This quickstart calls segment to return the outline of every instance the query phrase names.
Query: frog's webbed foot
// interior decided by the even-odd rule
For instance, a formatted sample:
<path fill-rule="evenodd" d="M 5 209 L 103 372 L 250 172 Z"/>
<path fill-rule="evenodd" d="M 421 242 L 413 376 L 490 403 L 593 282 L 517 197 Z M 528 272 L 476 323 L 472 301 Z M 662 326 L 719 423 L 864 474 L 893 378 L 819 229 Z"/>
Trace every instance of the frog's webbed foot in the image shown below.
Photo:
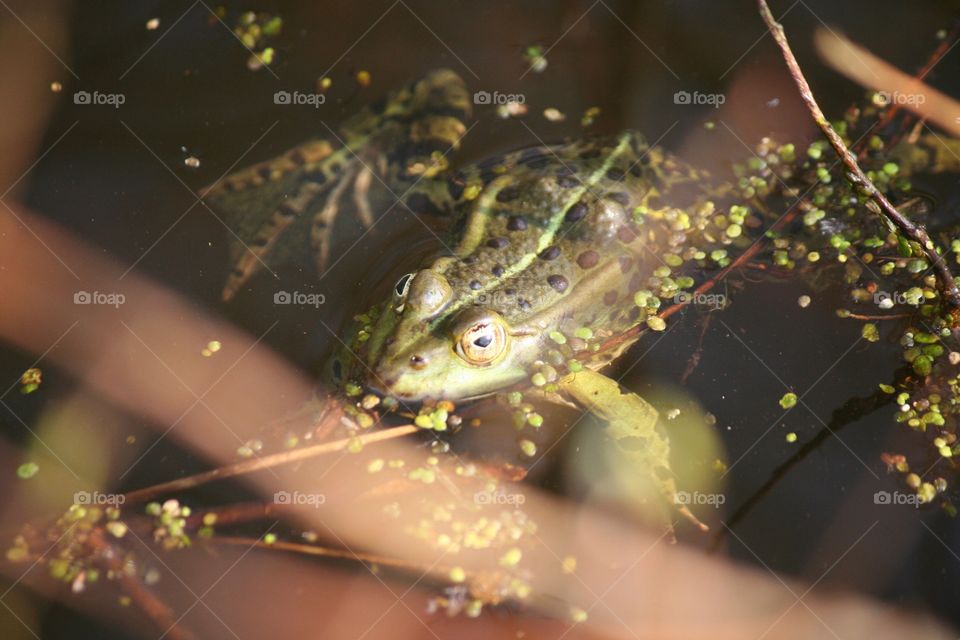
<path fill-rule="evenodd" d="M 598 373 L 585 369 L 576 373 L 569 374 L 558 381 L 560 391 L 581 406 L 608 423 L 607 432 L 615 444 L 617 457 L 626 463 L 630 472 L 646 474 L 658 494 L 682 516 L 703 532 L 710 528 L 702 522 L 680 501 L 673 472 L 669 462 L 670 449 L 669 440 L 657 427 L 659 415 L 656 409 L 637 394 L 622 391 L 618 382 Z"/>
<path fill-rule="evenodd" d="M 301 263 L 311 261 L 311 248 L 308 242 L 312 223 L 350 184 L 356 174 L 355 165 L 344 149 L 335 150 L 328 141 L 314 141 L 292 149 L 278 158 L 257 164 L 228 176 L 205 191 L 203 196 L 215 210 L 224 213 L 231 232 L 230 245 L 231 270 L 222 292 L 223 300 L 228 300 L 260 269 L 272 270 L 285 262 Z"/>
<path fill-rule="evenodd" d="M 358 173 L 354 184 L 353 195 L 353 200 L 357 217 L 365 229 L 369 231 L 373 228 L 374 222 L 374 218 L 369 197 L 369 191 L 374 175 L 374 171 L 368 166 L 364 166 Z M 384 175 L 385 171 L 381 168 L 380 175 Z"/>
<path fill-rule="evenodd" d="M 331 241 L 335 222 L 340 209 L 340 202 L 345 192 L 354 180 L 359 171 L 351 162 L 351 166 L 344 170 L 343 174 L 317 211 L 313 218 L 310 233 L 310 240 L 319 273 L 323 275 L 329 260 Z M 354 193 L 357 199 L 355 188 Z M 369 212 L 369 203 L 367 207 Z"/>

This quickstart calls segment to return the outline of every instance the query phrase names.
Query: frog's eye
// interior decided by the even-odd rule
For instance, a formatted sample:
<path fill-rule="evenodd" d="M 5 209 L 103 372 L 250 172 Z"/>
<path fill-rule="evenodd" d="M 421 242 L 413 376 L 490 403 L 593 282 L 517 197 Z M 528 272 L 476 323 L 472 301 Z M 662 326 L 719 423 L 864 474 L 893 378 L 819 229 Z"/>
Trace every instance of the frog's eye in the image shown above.
<path fill-rule="evenodd" d="M 399 298 L 403 298 L 407 293 L 409 289 L 415 273 L 409 273 L 402 276 L 395 285 L 395 293 Z"/>
<path fill-rule="evenodd" d="M 473 325 L 462 334 L 457 344 L 457 354 L 467 362 L 474 365 L 487 365 L 505 350 L 507 338 L 506 333 L 502 325 L 493 321 L 485 321 Z"/>

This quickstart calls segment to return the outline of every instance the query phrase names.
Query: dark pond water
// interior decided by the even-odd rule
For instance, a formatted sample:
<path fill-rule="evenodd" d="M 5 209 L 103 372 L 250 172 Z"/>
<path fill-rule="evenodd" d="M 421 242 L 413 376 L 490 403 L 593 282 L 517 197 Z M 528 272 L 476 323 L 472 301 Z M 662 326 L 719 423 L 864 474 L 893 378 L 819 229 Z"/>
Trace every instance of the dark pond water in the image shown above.
<path fill-rule="evenodd" d="M 683 1 L 388 2 L 224 3 L 231 25 L 241 10 L 274 11 L 285 18 L 273 73 L 246 69 L 247 52 L 201 3 L 177 2 L 82 2 L 66 12 L 71 43 L 61 54 L 80 80 L 65 70 L 41 82 L 61 81 L 65 91 L 46 128 L 41 149 L 53 148 L 30 173 L 26 203 L 118 261 L 150 276 L 258 335 L 279 318 L 266 342 L 308 371 L 316 371 L 331 343 L 318 321 L 336 326 L 370 301 L 431 246 L 431 235 L 404 214 L 388 218 L 357 243 L 320 283 L 295 270 L 282 274 L 293 286 L 325 294 L 327 303 L 316 311 L 278 314 L 263 279 L 233 304 L 221 305 L 218 295 L 228 271 L 226 231 L 216 219 L 194 204 L 193 190 L 212 182 L 243 156 L 242 164 L 268 158 L 335 125 L 386 91 L 441 65 L 455 69 L 475 89 L 524 94 L 532 112 L 523 122 L 499 119 L 486 109 L 464 141 L 460 162 L 527 145 L 583 135 L 578 115 L 594 104 L 602 109 L 594 133 L 634 128 L 697 164 L 721 170 L 763 135 L 809 140 L 812 131 L 751 2 Z M 784 441 L 790 430 L 809 442 L 847 399 L 873 394 L 877 382 L 892 380 L 899 361 L 895 344 L 856 345 L 860 326 L 836 319 L 834 309 L 847 305 L 842 288 L 814 291 L 800 281 L 773 280 L 748 272 L 728 279 L 733 305 L 703 328 L 703 317 L 689 312 L 657 346 L 645 339 L 626 356 L 621 371 L 643 358 L 623 379 L 628 388 L 679 387 L 690 356 L 703 340 L 699 365 L 682 386 L 716 421 L 731 463 L 726 514 L 749 497 L 800 445 Z M 928 608 L 959 625 L 960 527 L 940 512 L 874 505 L 873 494 L 898 487 L 879 459 L 882 451 L 914 451 L 920 444 L 892 423 L 893 406 L 856 418 L 792 469 L 736 528 L 721 551 L 741 561 L 832 586 L 852 589 L 910 607 Z M 863 93 L 822 66 L 811 49 L 811 33 L 822 23 L 831 24 L 903 70 L 915 70 L 938 44 L 934 34 L 957 18 L 953 2 L 810 2 L 795 3 L 783 21 L 826 112 L 837 115 Z M 132 488 L 203 466 L 168 442 L 127 481 Z M 718 115 L 710 106 L 677 105 L 672 98 L 677 91 L 723 92 L 736 107 L 724 112 L 727 129 L 704 144 L 703 122 Z M 311 89 L 322 74 L 334 79 L 328 102 L 317 109 L 275 105 L 272 96 L 279 90 Z M 43 622 L 44 638 L 74 638 L 78 625 L 93 634 L 96 626 L 57 606 Z M 11 406 L 26 420 L 73 389 L 68 381 L 51 375 L 44 399 L 16 398 Z M 77 89 L 122 93 L 127 100 L 119 109 L 74 104 L 69 96 Z M 956 96 L 960 52 L 947 55 L 929 80 Z M 523 50 L 534 43 L 550 46 L 548 69 L 524 76 Z M 13 380 L 33 360 L 21 353 L 3 351 L 2 374 Z M 787 386 L 803 395 L 806 405 L 784 416 L 777 403 Z M 12 442 L 24 441 L 19 424 L 2 415 L 0 426 Z M 362 233 L 354 223 L 344 225 L 339 247 L 350 246 Z M 551 105 L 570 115 L 563 123 L 548 122 L 538 112 Z M 934 184 L 943 203 L 955 198 L 956 183 Z M 359 89 L 352 78 L 359 69 L 371 72 L 372 86 Z M 553 490 L 561 490 L 552 474 L 537 478 Z M 814 298 L 804 310 L 795 301 L 804 293 Z M 161 26 L 153 33 L 143 25 L 156 16 Z M 199 169 L 184 166 L 188 156 L 200 158 Z M 706 541 L 684 533 L 685 542 L 705 546 Z"/>

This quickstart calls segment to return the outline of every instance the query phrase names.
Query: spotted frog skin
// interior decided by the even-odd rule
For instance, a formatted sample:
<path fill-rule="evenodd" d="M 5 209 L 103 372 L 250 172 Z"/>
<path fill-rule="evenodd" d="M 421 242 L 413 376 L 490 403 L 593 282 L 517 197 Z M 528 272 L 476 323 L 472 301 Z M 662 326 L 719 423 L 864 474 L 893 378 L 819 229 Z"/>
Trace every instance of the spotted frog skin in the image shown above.
<path fill-rule="evenodd" d="M 644 288 L 653 270 L 662 263 L 657 254 L 669 245 L 670 225 L 635 223 L 634 209 L 648 205 L 662 190 L 657 168 L 668 171 L 663 153 L 649 148 L 636 133 L 628 132 L 617 137 L 523 151 L 477 164 L 471 199 L 459 199 L 445 253 L 400 281 L 392 299 L 384 304 L 366 342 L 357 346 L 368 370 L 367 384 L 399 399 L 468 398 L 485 395 L 524 380 L 560 335 L 573 337 L 577 328 L 597 328 L 599 332 L 618 333 L 639 322 L 642 313 L 634 301 L 634 292 Z M 607 362 L 598 360 L 590 364 L 598 367 Z"/>
<path fill-rule="evenodd" d="M 412 273 L 399 274 L 394 288 L 381 303 L 360 316 L 333 362 L 333 377 L 341 382 L 351 382 L 405 402 L 444 398 L 458 400 L 476 398 L 521 384 L 548 364 L 558 393 L 614 423 L 615 431 L 649 441 L 641 464 L 662 476 L 669 471 L 666 441 L 655 428 L 658 413 L 635 394 L 622 394 L 617 385 L 595 373 L 623 351 L 591 356 L 591 340 L 618 334 L 643 322 L 656 308 L 638 304 L 637 294 L 665 284 L 671 270 L 664 262 L 698 258 L 688 241 L 693 237 L 720 245 L 733 241 L 714 226 L 717 189 L 710 198 L 702 187 L 706 176 L 628 131 L 616 136 L 520 150 L 456 170 L 449 169 L 448 153 L 458 147 L 471 111 L 468 90 L 455 72 L 440 69 L 360 113 L 345 124 L 336 140 L 306 143 L 281 157 L 234 174 L 212 189 L 208 199 L 231 216 L 240 239 L 223 297 L 230 298 L 263 263 L 312 256 L 322 271 L 329 252 L 329 233 L 340 202 L 351 188 L 360 220 L 371 218 L 366 192 L 373 177 L 386 183 L 416 215 L 445 228 L 435 256 Z M 673 480 L 661 480 L 663 493 L 673 496 Z M 568 366 L 572 360 L 583 361 L 584 368 Z"/>

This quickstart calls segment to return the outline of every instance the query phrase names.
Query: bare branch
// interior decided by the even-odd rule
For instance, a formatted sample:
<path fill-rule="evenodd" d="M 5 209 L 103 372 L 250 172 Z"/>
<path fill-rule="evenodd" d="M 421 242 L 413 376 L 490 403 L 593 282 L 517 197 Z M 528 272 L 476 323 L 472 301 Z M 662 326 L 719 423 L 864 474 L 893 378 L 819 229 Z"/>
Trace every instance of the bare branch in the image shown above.
<path fill-rule="evenodd" d="M 788 43 L 782 25 L 778 24 L 765 0 L 758 0 L 759 11 L 771 34 L 781 50 L 786 63 L 804 101 L 815 121 L 847 169 L 849 179 L 855 186 L 864 190 L 879 208 L 877 212 L 886 217 L 906 237 L 918 243 L 936 271 L 939 287 L 944 301 L 954 309 L 960 309 L 960 294 L 951 271 L 922 226 L 915 225 L 895 207 L 869 179 L 860 167 L 855 156 L 846 146 L 824 115 L 812 93 L 811 89 Z"/>
<path fill-rule="evenodd" d="M 143 501 L 158 495 L 189 489 L 210 482 L 247 474 L 333 452 L 345 450 L 354 438 L 346 438 L 339 440 L 296 449 L 220 467 L 209 471 L 140 489 L 125 494 L 125 504 Z M 420 430 L 412 424 L 400 426 L 364 434 L 355 438 L 363 444 L 368 444 L 405 436 Z"/>

